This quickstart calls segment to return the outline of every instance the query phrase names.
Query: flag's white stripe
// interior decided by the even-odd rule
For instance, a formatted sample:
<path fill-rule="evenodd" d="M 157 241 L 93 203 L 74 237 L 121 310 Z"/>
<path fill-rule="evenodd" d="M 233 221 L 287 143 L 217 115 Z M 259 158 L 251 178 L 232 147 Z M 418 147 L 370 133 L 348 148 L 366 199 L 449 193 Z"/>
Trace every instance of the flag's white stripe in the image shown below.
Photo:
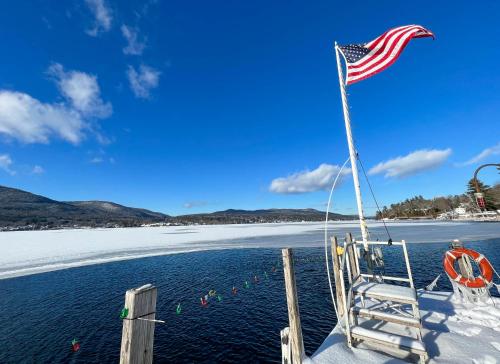
<path fill-rule="evenodd" d="M 397 27 L 388 31 L 386 35 L 385 33 L 384 39 L 388 37 L 391 33 L 392 32 L 397 31 L 404 28 L 415 26 L 416 25 L 409 25 L 405 26 Z M 370 42 L 365 44 L 365 47 L 369 48 L 379 37 L 376 38 Z"/>
<path fill-rule="evenodd" d="M 389 31 L 384 37 L 378 44 L 375 48 L 371 50 L 368 54 L 361 59 L 353 63 L 351 63 L 351 66 L 357 67 L 357 66 L 365 61 L 371 57 L 374 57 L 376 52 L 382 48 L 382 45 L 388 40 L 386 39 L 391 39 L 394 37 L 396 37 L 403 32 L 410 29 L 411 28 L 415 26 L 406 26 L 404 27 L 396 28 Z M 368 48 L 368 45 L 363 46 Z"/>
<path fill-rule="evenodd" d="M 370 58 L 370 55 L 372 55 L 379 51 L 383 47 L 380 45 L 373 49 L 368 55 L 364 57 L 359 61 L 355 63 L 349 65 L 350 72 L 354 72 L 363 71 L 367 68 L 372 66 L 373 64 L 386 57 L 387 54 L 391 48 L 393 44 L 400 35 L 405 33 L 409 34 L 416 31 L 419 27 L 414 27 L 405 29 L 393 34 L 390 39 L 384 47 L 384 51 L 378 55 L 374 57 L 367 63 L 361 66 L 357 66 L 361 61 L 365 61 Z M 404 35 L 400 40 L 406 37 L 408 35 Z"/>
<path fill-rule="evenodd" d="M 382 68 L 388 63 L 392 61 L 392 59 L 396 56 L 404 42 L 405 42 L 407 38 L 411 37 L 414 33 L 411 30 L 410 32 L 401 38 L 391 53 L 391 54 L 387 55 L 385 60 L 376 66 L 373 67 L 365 70 L 366 71 L 358 75 L 351 77 L 350 78 L 349 73 L 355 72 L 353 71 L 359 72 L 359 68 L 358 70 L 354 70 L 348 69 L 348 81 L 353 81 L 358 79 L 361 78 L 368 73 L 373 73 Z"/>

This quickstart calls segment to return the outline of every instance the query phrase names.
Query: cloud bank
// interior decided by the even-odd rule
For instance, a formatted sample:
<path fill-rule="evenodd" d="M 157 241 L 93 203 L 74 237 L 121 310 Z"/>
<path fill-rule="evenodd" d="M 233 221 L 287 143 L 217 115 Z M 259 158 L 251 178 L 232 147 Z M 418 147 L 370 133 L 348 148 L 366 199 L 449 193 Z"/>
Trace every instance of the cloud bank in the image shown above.
<path fill-rule="evenodd" d="M 424 149 L 415 151 L 405 156 L 401 156 L 378 164 L 369 170 L 368 174 L 373 175 L 383 173 L 386 178 L 401 178 L 409 176 L 428 170 L 436 168 L 446 161 L 453 151 L 449 147 L 448 149 L 440 150 L 434 149 L 430 150 Z"/>
<path fill-rule="evenodd" d="M 319 167 L 313 170 L 306 170 L 284 177 L 277 178 L 272 181 L 269 190 L 270 192 L 284 194 L 295 194 L 311 192 L 322 190 L 326 190 L 330 188 L 334 180 L 341 168 L 340 166 L 328 164 L 321 164 Z M 341 173 L 341 180 L 352 172 L 349 168 L 344 168 Z"/>

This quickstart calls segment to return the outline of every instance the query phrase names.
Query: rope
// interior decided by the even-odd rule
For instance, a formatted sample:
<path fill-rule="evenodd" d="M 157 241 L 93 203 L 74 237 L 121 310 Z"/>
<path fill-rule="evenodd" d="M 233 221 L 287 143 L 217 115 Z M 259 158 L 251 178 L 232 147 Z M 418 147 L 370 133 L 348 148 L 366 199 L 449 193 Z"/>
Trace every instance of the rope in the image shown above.
<path fill-rule="evenodd" d="M 340 318 L 337 307 L 333 291 L 330 273 L 328 253 L 328 221 L 329 213 L 333 192 L 335 188 L 342 171 L 347 164 L 351 158 L 347 158 L 346 160 L 338 172 L 338 173 L 334 180 L 329 196 L 326 213 L 325 224 L 324 244 L 325 250 L 325 260 L 330 291 L 333 305 L 338 321 Z"/>
<path fill-rule="evenodd" d="M 390 246 L 392 242 L 392 239 L 389 231 L 385 222 L 384 217 L 382 211 L 381 211 L 377 200 L 373 191 L 372 187 L 368 178 L 361 160 L 359 157 L 359 153 L 357 153 L 357 160 L 358 160 L 366 180 L 373 199 L 376 205 L 378 212 L 381 214 L 382 218 L 382 222 L 388 236 L 388 240 Z"/>
<path fill-rule="evenodd" d="M 500 279 L 500 275 L 498 273 L 495 269 L 494 267 L 489 260 L 485 257 L 483 258 L 486 259 L 487 262 L 489 263 L 497 277 L 498 278 Z"/>
<path fill-rule="evenodd" d="M 436 287 L 437 283 L 441 276 L 441 274 L 439 274 L 431 283 L 424 288 L 426 292 L 427 291 L 431 291 Z"/>

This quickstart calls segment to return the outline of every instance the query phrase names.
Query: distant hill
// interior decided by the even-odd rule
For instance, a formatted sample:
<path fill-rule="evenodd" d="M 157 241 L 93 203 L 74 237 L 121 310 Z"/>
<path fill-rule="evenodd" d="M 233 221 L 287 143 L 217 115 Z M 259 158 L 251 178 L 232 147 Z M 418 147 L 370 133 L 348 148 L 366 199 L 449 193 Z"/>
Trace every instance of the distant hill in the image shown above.
<path fill-rule="evenodd" d="M 319 221 L 325 220 L 325 212 L 314 209 L 273 209 L 251 210 L 238 210 L 231 209 L 217 212 L 177 216 L 176 220 L 181 223 L 186 224 L 194 223 L 205 224 L 238 223 L 254 223 L 277 222 Z M 353 215 L 344 215 L 332 213 L 328 215 L 330 220 L 350 220 L 357 217 Z"/>
<path fill-rule="evenodd" d="M 171 218 L 167 215 L 143 209 L 133 208 L 105 201 L 74 201 L 64 202 L 58 201 L 17 189 L 0 186 L 0 227 L 35 229 L 81 226 L 99 227 L 108 226 L 137 226 L 145 223 L 162 222 Z"/>
<path fill-rule="evenodd" d="M 126 227 L 139 226 L 144 224 L 163 223 L 183 225 L 194 224 L 239 224 L 281 222 L 322 221 L 325 217 L 325 212 L 312 209 L 281 209 L 239 210 L 231 209 L 217 212 L 177 216 L 175 217 L 161 213 L 139 208 L 133 208 L 106 201 L 57 201 L 22 190 L 0 186 L 0 230 L 14 230 L 53 229 L 69 227 Z M 346 220 L 355 218 L 355 216 L 335 214 L 330 214 L 330 220 Z"/>
<path fill-rule="evenodd" d="M 115 216 L 131 218 L 146 219 L 158 219 L 163 220 L 169 216 L 158 212 L 154 212 L 146 209 L 138 208 L 134 208 L 128 207 L 118 204 L 112 202 L 102 201 L 71 201 L 69 202 L 65 202 L 74 206 L 98 212 L 107 216 Z"/>

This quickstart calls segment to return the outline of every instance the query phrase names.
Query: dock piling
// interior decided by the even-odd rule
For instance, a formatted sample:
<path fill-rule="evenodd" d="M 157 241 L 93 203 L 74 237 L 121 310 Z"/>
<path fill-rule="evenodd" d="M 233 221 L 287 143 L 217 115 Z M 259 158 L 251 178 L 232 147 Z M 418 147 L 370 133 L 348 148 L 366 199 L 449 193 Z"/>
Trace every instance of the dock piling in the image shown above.
<path fill-rule="evenodd" d="M 301 326 L 297 292 L 294 268 L 293 253 L 291 248 L 284 248 L 282 252 L 283 263 L 286 292 L 288 310 L 289 322 L 289 335 L 292 352 L 292 364 L 301 364 L 304 357 L 304 347 Z"/>
<path fill-rule="evenodd" d="M 156 305 L 157 295 L 157 288 L 150 284 L 145 285 L 134 289 L 127 290 L 125 297 L 125 304 L 124 309 L 126 313 L 123 318 L 122 340 L 121 345 L 120 364 L 150 364 L 153 360 L 153 348 L 155 321 Z"/>

